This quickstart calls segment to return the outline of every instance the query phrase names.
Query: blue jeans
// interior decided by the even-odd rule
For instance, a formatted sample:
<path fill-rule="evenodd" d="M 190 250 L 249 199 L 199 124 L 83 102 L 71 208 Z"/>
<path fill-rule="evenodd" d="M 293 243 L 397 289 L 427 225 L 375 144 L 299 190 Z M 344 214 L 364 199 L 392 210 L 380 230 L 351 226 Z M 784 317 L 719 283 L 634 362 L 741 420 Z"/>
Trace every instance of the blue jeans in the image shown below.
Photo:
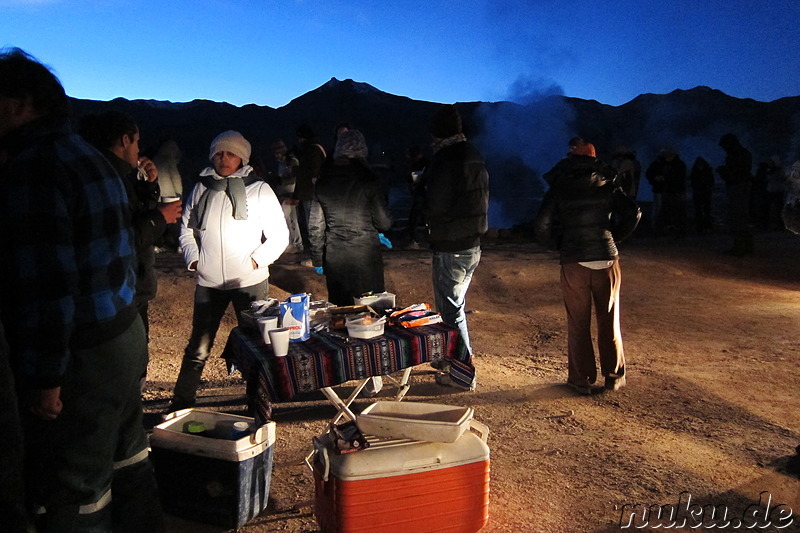
<path fill-rule="evenodd" d="M 481 254 L 480 246 L 456 252 L 444 252 L 434 251 L 432 259 L 432 277 L 436 310 L 441 314 L 444 323 L 458 328 L 470 356 L 472 352 L 467 326 L 466 313 L 466 294 L 474 272 L 479 263 Z"/>
<path fill-rule="evenodd" d="M 302 210 L 301 232 L 304 224 L 306 233 L 304 237 L 308 240 L 304 244 L 308 253 L 309 251 L 314 266 L 323 266 L 322 259 L 325 240 L 325 235 L 326 225 L 323 211 L 320 203 L 316 200 L 311 200 L 301 202 Z"/>

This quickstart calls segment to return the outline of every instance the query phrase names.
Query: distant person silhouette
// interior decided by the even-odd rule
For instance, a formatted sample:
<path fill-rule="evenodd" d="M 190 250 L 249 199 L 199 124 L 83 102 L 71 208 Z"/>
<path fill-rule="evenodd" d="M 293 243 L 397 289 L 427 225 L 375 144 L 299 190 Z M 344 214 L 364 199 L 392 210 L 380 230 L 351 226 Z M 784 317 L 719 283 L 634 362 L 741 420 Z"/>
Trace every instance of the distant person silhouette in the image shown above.
<path fill-rule="evenodd" d="M 316 196 L 315 186 L 320 174 L 322 166 L 326 158 L 327 153 L 313 129 L 307 124 L 301 124 L 296 129 L 297 144 L 294 153 L 299 163 L 296 174 L 296 183 L 294 196 L 299 202 L 299 220 L 305 251 L 312 257 L 302 262 L 305 266 L 322 267 L 323 260 L 322 255 L 325 228 L 322 210 Z"/>
<path fill-rule="evenodd" d="M 694 209 L 694 218 L 696 233 L 701 234 L 712 229 L 712 218 L 711 209 L 714 184 L 714 173 L 712 168 L 708 162 L 702 157 L 698 156 L 693 164 L 689 178 L 692 189 L 692 198 Z"/>
<path fill-rule="evenodd" d="M 727 187 L 728 205 L 728 224 L 732 237 L 732 247 L 725 252 L 729 255 L 742 256 L 754 253 L 754 245 L 752 232 L 750 228 L 749 205 L 752 180 L 752 154 L 740 144 L 739 140 L 733 133 L 727 133 L 720 138 L 719 145 L 725 152 L 726 156 L 724 164 L 718 167 L 717 171 Z"/>
<path fill-rule="evenodd" d="M 677 238 L 683 238 L 686 233 L 686 211 L 685 200 L 686 178 L 687 171 L 685 163 L 681 160 L 676 150 L 672 148 L 664 148 L 659 153 L 657 157 L 647 169 L 646 176 L 651 185 L 654 197 L 653 229 L 656 236 L 670 235 Z"/>
<path fill-rule="evenodd" d="M 273 188 L 281 204 L 289 232 L 289 241 L 292 251 L 298 253 L 304 253 L 303 241 L 298 218 L 298 202 L 294 197 L 296 182 L 296 175 L 299 162 L 292 152 L 290 152 L 282 139 L 277 139 L 272 143 L 271 147 L 274 160 L 272 173 L 274 184 Z"/>

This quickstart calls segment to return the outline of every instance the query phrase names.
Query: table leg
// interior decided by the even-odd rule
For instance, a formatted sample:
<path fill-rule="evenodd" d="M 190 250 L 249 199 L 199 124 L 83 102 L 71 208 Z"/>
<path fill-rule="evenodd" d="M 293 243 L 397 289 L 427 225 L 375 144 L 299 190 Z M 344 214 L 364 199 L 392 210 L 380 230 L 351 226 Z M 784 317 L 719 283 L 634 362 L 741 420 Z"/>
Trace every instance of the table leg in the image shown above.
<path fill-rule="evenodd" d="M 396 401 L 401 401 L 404 397 L 410 388 L 408 382 L 412 367 L 408 367 L 403 370 L 403 373 L 400 379 L 398 379 L 392 376 L 384 376 L 387 377 L 392 381 L 393 381 L 397 388 L 397 392 L 394 399 Z"/>
<path fill-rule="evenodd" d="M 345 416 L 350 420 L 356 421 L 356 416 L 349 408 L 353 401 L 367 384 L 368 380 L 361 380 L 345 402 L 342 400 L 331 387 L 324 387 L 320 390 L 333 405 L 338 408 L 338 411 L 334 418 L 329 422 L 332 424 L 337 424 L 342 417 Z"/>

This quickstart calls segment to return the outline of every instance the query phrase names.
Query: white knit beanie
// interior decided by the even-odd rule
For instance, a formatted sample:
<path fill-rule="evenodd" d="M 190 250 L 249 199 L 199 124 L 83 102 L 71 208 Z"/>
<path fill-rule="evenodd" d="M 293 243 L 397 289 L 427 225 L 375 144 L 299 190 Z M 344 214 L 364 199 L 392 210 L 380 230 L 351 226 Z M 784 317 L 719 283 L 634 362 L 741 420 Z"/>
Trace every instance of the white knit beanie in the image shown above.
<path fill-rule="evenodd" d="M 243 137 L 241 133 L 232 130 L 228 130 L 220 134 L 212 141 L 210 149 L 209 160 L 212 160 L 215 154 L 224 151 L 232 153 L 241 158 L 243 166 L 248 164 L 251 153 L 251 144 Z"/>

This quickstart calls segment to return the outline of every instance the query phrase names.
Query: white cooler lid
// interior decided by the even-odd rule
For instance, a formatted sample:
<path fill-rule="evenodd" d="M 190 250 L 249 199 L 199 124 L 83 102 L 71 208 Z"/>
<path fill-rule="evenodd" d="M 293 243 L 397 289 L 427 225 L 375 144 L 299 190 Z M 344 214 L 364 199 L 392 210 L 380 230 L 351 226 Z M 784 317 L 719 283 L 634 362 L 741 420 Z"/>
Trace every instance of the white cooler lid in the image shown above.
<path fill-rule="evenodd" d="M 325 463 L 329 464 L 329 473 L 341 480 L 351 481 L 395 476 L 459 466 L 489 459 L 490 451 L 485 439 L 488 431 L 484 425 L 472 420 L 473 429 L 478 428 L 482 433 L 481 437 L 472 431 L 467 431 L 454 442 L 450 443 L 375 438 L 369 440 L 371 447 L 359 451 L 338 455 L 333 451 L 331 442 L 324 438 L 324 450 L 317 446 L 316 460 L 327 470 Z"/>
<path fill-rule="evenodd" d="M 150 447 L 163 448 L 203 457 L 207 457 L 236 462 L 242 461 L 261 454 L 275 442 L 275 422 L 271 421 L 255 429 L 252 434 L 236 440 L 230 440 L 193 435 L 183 432 L 183 425 L 189 421 L 203 422 L 207 428 L 212 428 L 221 421 L 245 421 L 254 426 L 254 418 L 218 412 L 193 409 L 185 409 L 170 414 L 167 420 L 155 426 L 150 437 Z"/>

